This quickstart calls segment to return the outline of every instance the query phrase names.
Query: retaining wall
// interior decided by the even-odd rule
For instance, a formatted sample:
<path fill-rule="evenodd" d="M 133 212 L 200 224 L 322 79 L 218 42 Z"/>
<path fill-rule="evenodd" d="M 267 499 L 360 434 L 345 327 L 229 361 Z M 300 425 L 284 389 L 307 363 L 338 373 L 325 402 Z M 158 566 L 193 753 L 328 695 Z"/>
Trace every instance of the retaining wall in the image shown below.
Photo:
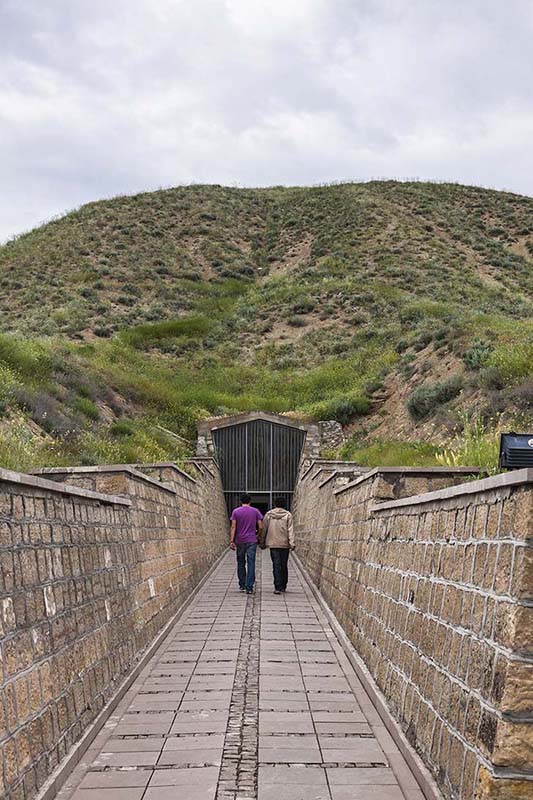
<path fill-rule="evenodd" d="M 9 800 L 31 798 L 87 729 L 159 631 L 163 628 L 227 544 L 227 516 L 218 473 L 211 459 L 201 459 L 190 465 L 195 478 L 171 464 L 145 466 L 145 473 L 132 467 L 93 467 L 62 470 L 43 470 L 38 478 L 0 470 L 0 796 Z"/>
<path fill-rule="evenodd" d="M 363 659 L 409 739 L 431 769 L 446 798 L 524 800 L 533 796 L 533 473 L 529 469 L 452 486 L 465 480 L 464 472 L 437 470 L 372 470 L 347 484 L 338 483 L 344 468 L 322 464 L 303 472 L 295 497 L 296 549 L 309 573 Z"/>

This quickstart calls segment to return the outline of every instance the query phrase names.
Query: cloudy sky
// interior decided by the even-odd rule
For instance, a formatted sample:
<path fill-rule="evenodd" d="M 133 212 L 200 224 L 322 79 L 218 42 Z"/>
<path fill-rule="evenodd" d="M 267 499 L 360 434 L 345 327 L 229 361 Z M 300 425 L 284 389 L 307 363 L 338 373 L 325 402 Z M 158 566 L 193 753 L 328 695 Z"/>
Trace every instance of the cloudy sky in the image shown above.
<path fill-rule="evenodd" d="M 533 194 L 533 2 L 527 0 L 157 0 L 0 0 L 0 240 L 89 200 L 188 182 L 213 182 L 234 185 L 306 184 L 335 180 L 386 177 L 452 180 Z"/>

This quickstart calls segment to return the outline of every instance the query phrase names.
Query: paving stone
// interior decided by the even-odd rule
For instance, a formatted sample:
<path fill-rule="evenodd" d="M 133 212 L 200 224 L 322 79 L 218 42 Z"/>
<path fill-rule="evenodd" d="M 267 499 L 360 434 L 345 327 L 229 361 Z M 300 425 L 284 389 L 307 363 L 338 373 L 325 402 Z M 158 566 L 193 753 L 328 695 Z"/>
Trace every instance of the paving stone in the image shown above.
<path fill-rule="evenodd" d="M 301 664 L 301 672 L 304 677 L 318 677 L 322 676 L 333 677 L 344 677 L 343 671 L 338 664 L 328 664 L 306 663 Z"/>
<path fill-rule="evenodd" d="M 303 702 L 307 704 L 307 694 L 303 691 L 296 691 L 292 692 L 271 690 L 264 690 L 260 690 L 260 699 L 266 702 L 275 700 L 284 701 L 291 700 L 289 701 Z"/>
<path fill-rule="evenodd" d="M 292 655 L 293 658 L 297 658 L 297 651 L 294 642 L 289 641 L 281 642 L 275 641 L 261 640 L 261 654 L 266 655 L 270 653 L 282 653 L 286 655 Z"/>
<path fill-rule="evenodd" d="M 326 771 L 330 786 L 337 785 L 347 785 L 351 786 L 358 785 L 396 785 L 397 781 L 392 770 L 387 768 L 380 767 L 374 768 L 348 768 L 328 768 Z"/>
<path fill-rule="evenodd" d="M 210 689 L 219 690 L 230 689 L 233 685 L 234 676 L 233 675 L 220 675 L 216 676 L 206 675 L 194 675 L 191 679 L 188 688 L 192 690 Z"/>
<path fill-rule="evenodd" d="M 144 736 L 140 738 L 108 738 L 103 747 L 101 752 L 112 753 L 161 751 L 168 740 L 162 736 Z"/>
<path fill-rule="evenodd" d="M 216 793 L 219 768 L 215 767 L 187 769 L 167 769 L 155 771 L 143 800 L 214 800 Z"/>
<path fill-rule="evenodd" d="M 294 663 L 286 662 L 279 663 L 275 662 L 262 662 L 260 665 L 260 676 L 296 676 L 301 678 L 301 669 L 299 663 L 295 662 Z"/>
<path fill-rule="evenodd" d="M 120 767 L 124 768 L 129 767 L 148 767 L 153 766 L 157 763 L 161 750 L 156 751 L 152 750 L 129 752 L 101 752 L 95 759 L 93 763 L 94 767 L 104 768 L 115 767 Z"/>
<path fill-rule="evenodd" d="M 298 664 L 299 662 L 295 653 L 286 653 L 282 651 L 271 651 L 262 652 L 260 658 L 260 664 L 279 663 L 285 663 Z"/>
<path fill-rule="evenodd" d="M 179 699 L 176 700 L 170 699 L 163 694 L 159 695 L 138 695 L 133 701 L 129 709 L 133 711 L 154 710 L 160 710 L 177 711 L 181 704 L 183 695 L 179 695 Z"/>
<path fill-rule="evenodd" d="M 288 785 L 283 787 L 283 800 L 331 800 L 331 795 L 327 786 L 320 787 L 305 785 L 301 786 L 295 785 Z M 280 784 L 267 784 L 259 782 L 258 800 L 280 800 Z"/>
<path fill-rule="evenodd" d="M 157 734 L 164 734 L 168 732 L 170 727 L 170 723 L 147 722 L 145 723 L 131 723 L 128 721 L 123 721 L 117 725 L 113 732 L 117 735 L 130 736 L 138 735 Z"/>
<path fill-rule="evenodd" d="M 259 735 L 259 746 L 266 748 L 277 748 L 284 747 L 289 749 L 303 747 L 309 747 L 318 748 L 318 737 L 314 734 L 295 735 L 293 734 L 283 734 L 279 735 Z"/>
<path fill-rule="evenodd" d="M 152 775 L 152 770 L 146 770 L 136 769 L 134 770 L 119 770 L 91 771 L 86 774 L 79 786 L 79 789 L 86 789 L 90 788 L 97 789 L 146 787 Z"/>
<path fill-rule="evenodd" d="M 220 766 L 222 758 L 222 745 L 218 748 L 210 748 L 179 750 L 170 750 L 162 752 L 157 763 L 160 766 L 202 766 L 206 765 L 215 766 Z"/>
<path fill-rule="evenodd" d="M 184 699 L 180 706 L 180 711 L 194 711 L 198 712 L 204 710 L 222 710 L 227 711 L 230 704 L 230 699 L 215 699 L 207 698 L 206 700 L 190 701 Z"/>
<path fill-rule="evenodd" d="M 337 741 L 334 747 L 325 746 L 323 737 L 320 742 L 323 758 L 326 763 L 352 763 L 364 765 L 374 764 L 387 766 L 387 759 L 375 741 L 371 740 L 361 739 L 358 741 L 353 740 L 350 744 Z"/>
<path fill-rule="evenodd" d="M 366 722 L 366 719 L 363 713 L 360 709 L 332 710 L 319 710 L 311 709 L 312 716 L 315 723 L 322 723 L 351 722 L 355 723 Z"/>
<path fill-rule="evenodd" d="M 333 710 L 340 710 L 351 707 L 356 708 L 360 707 L 356 700 L 351 692 L 333 692 L 324 691 L 320 692 L 308 692 L 307 695 L 309 699 L 310 706 L 318 710 L 325 710 L 329 707 Z"/>
<path fill-rule="evenodd" d="M 174 722 L 170 730 L 171 735 L 181 733 L 222 733 L 226 731 L 228 720 L 228 713 L 223 711 L 206 711 L 196 712 L 178 712 Z"/>
<path fill-rule="evenodd" d="M 332 800 L 405 800 L 405 796 L 399 787 L 391 785 L 390 786 L 370 785 L 359 786 L 355 785 L 350 786 L 346 785 L 336 785 L 331 787 L 331 794 Z"/>
<path fill-rule="evenodd" d="M 284 692 L 292 692 L 305 691 L 304 683 L 301 677 L 297 676 L 290 676 L 284 677 L 283 681 L 280 681 L 278 677 L 266 676 L 260 676 L 260 687 L 261 691 L 267 691 L 280 690 L 281 687 Z"/>
<path fill-rule="evenodd" d="M 77 789 L 72 796 L 72 800 L 141 800 L 141 798 L 146 797 L 144 788 L 138 788 L 128 787 L 126 788 L 105 788 L 83 789 Z"/>
<path fill-rule="evenodd" d="M 367 723 L 349 722 L 319 722 L 313 717 L 317 734 L 335 734 L 339 735 L 344 734 L 372 734 L 372 729 Z"/>
<path fill-rule="evenodd" d="M 348 681 L 343 677 L 304 677 L 304 682 L 306 690 L 310 692 L 329 692 L 336 691 L 350 693 L 350 687 Z"/>
<path fill-rule="evenodd" d="M 298 764 L 313 763 L 317 764 L 322 762 L 320 751 L 310 748 L 303 747 L 287 749 L 283 747 L 273 748 L 265 748 L 259 747 L 259 761 L 263 763 L 274 764 L 285 764 L 294 763 Z"/>
<path fill-rule="evenodd" d="M 315 653 L 332 652 L 332 647 L 327 641 L 323 642 L 317 642 L 299 641 L 297 647 L 298 653 Z"/>
<path fill-rule="evenodd" d="M 271 700 L 265 699 L 265 694 L 260 694 L 259 709 L 261 711 L 289 711 L 293 712 L 298 711 L 309 711 L 309 706 L 307 700 L 303 700 L 299 701 L 290 699 L 288 700 Z"/>
<path fill-rule="evenodd" d="M 327 786 L 326 771 L 316 766 L 306 767 L 295 765 L 288 766 L 284 765 L 278 765 L 276 766 L 259 766 L 258 774 L 260 784 L 262 780 L 266 784 L 280 784 L 284 785 L 295 784 L 305 786 Z"/>
<path fill-rule="evenodd" d="M 302 664 L 307 663 L 324 663 L 335 664 L 337 663 L 337 659 L 333 651 L 327 651 L 325 652 L 301 652 L 299 655 L 299 660 Z"/>
<path fill-rule="evenodd" d="M 235 669 L 235 662 L 207 662 L 205 663 L 199 663 L 194 670 L 194 675 L 217 675 L 221 674 L 233 676 Z"/>
<path fill-rule="evenodd" d="M 284 733 L 314 733 L 314 727 L 311 715 L 307 712 L 281 712 L 275 711 L 271 712 L 265 711 L 259 711 L 259 734 Z"/>

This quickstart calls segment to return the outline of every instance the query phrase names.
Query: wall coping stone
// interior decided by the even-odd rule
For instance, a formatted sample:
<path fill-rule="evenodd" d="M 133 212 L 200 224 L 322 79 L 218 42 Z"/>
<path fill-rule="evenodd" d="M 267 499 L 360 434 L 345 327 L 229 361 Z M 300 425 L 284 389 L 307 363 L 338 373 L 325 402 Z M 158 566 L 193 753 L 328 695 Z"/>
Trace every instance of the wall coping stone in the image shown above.
<path fill-rule="evenodd" d="M 192 457 L 187 459 L 187 463 L 191 464 L 198 470 L 201 468 L 207 472 L 211 477 L 215 477 L 217 474 L 212 471 L 211 466 L 214 465 L 218 470 L 218 466 L 214 460 L 210 458 Z M 211 462 L 211 464 L 205 463 L 207 462 Z"/>
<path fill-rule="evenodd" d="M 96 465 L 92 466 L 67 467 L 45 468 L 32 471 L 32 475 L 41 475 L 54 474 L 59 475 L 63 474 L 67 475 L 76 474 L 92 474 L 123 473 L 148 483 L 152 484 L 172 494 L 176 494 L 176 489 L 167 484 L 149 476 L 141 472 L 132 465 Z"/>
<path fill-rule="evenodd" d="M 332 480 L 338 477 L 348 477 L 346 473 L 350 473 L 353 474 L 356 470 L 360 470 L 362 473 L 366 473 L 368 470 L 368 468 L 361 468 L 355 467 L 353 468 L 340 468 L 334 469 L 320 484 L 319 482 L 318 488 L 322 488 L 326 485 Z"/>
<path fill-rule="evenodd" d="M 495 475 L 491 477 L 425 493 L 382 503 L 371 506 L 370 511 L 374 513 L 390 509 L 433 502 L 466 495 L 482 493 L 497 489 L 514 486 L 533 484 L 533 468 L 525 468 Z"/>
<path fill-rule="evenodd" d="M 174 462 L 155 462 L 151 463 L 140 463 L 135 465 L 136 469 L 142 470 L 142 468 L 154 469 L 161 468 L 168 469 L 172 469 L 182 476 L 194 483 L 199 483 L 196 479 L 182 469 Z M 155 481 L 159 484 L 161 482 Z"/>
<path fill-rule="evenodd" d="M 335 468 L 333 466 L 327 467 L 329 466 L 319 466 L 315 473 L 311 476 L 310 480 L 312 481 L 316 479 L 323 472 L 330 471 L 335 472 Z"/>
<path fill-rule="evenodd" d="M 320 471 L 328 469 L 338 469 L 357 470 L 361 472 L 367 472 L 370 468 L 360 466 L 355 462 L 343 460 L 333 460 L 317 458 L 313 458 L 308 466 L 307 465 L 299 478 L 299 482 L 303 481 L 314 467 L 318 467 L 318 471 L 312 476 L 312 480 Z"/>
<path fill-rule="evenodd" d="M 131 506 L 131 500 L 117 495 L 112 495 L 96 492 L 68 484 L 60 483 L 40 477 L 34 474 L 24 474 L 0 468 L 0 481 L 51 491 L 61 494 L 82 497 L 88 499 L 93 499 L 104 503 Z"/>
<path fill-rule="evenodd" d="M 308 431 L 319 428 L 317 423 L 307 421 L 302 418 L 291 417 L 271 412 L 257 411 L 251 412 L 243 412 L 231 415 L 216 416 L 201 420 L 198 424 L 198 433 L 203 434 L 207 432 L 251 421 L 260 420 Z"/>
<path fill-rule="evenodd" d="M 329 466 L 333 467 L 338 466 L 343 466 L 351 468 L 365 470 L 369 470 L 370 468 L 362 466 L 353 461 L 316 458 L 312 460 L 314 465 L 320 465 L 326 468 Z"/>
<path fill-rule="evenodd" d="M 339 470 L 334 469 L 318 486 L 319 489 L 326 485 L 328 483 L 336 477 L 339 471 Z"/>
<path fill-rule="evenodd" d="M 475 475 L 480 473 L 479 467 L 456 467 L 452 468 L 446 467 L 375 467 L 348 484 L 334 491 L 335 495 L 342 493 L 377 475 L 385 474 L 412 475 Z"/>

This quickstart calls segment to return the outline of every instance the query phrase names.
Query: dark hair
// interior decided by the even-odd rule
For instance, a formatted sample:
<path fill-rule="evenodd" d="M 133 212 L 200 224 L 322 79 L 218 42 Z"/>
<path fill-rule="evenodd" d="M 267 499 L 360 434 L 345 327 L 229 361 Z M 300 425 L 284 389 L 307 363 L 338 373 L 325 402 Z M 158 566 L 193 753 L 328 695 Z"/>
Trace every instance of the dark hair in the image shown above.
<path fill-rule="evenodd" d="M 248 494 L 243 494 L 241 497 L 241 503 L 244 504 L 249 504 L 251 501 L 251 496 Z"/>
<path fill-rule="evenodd" d="M 286 500 L 283 496 L 279 496 L 274 499 L 274 505 L 277 509 L 278 508 L 286 509 L 287 505 Z"/>

